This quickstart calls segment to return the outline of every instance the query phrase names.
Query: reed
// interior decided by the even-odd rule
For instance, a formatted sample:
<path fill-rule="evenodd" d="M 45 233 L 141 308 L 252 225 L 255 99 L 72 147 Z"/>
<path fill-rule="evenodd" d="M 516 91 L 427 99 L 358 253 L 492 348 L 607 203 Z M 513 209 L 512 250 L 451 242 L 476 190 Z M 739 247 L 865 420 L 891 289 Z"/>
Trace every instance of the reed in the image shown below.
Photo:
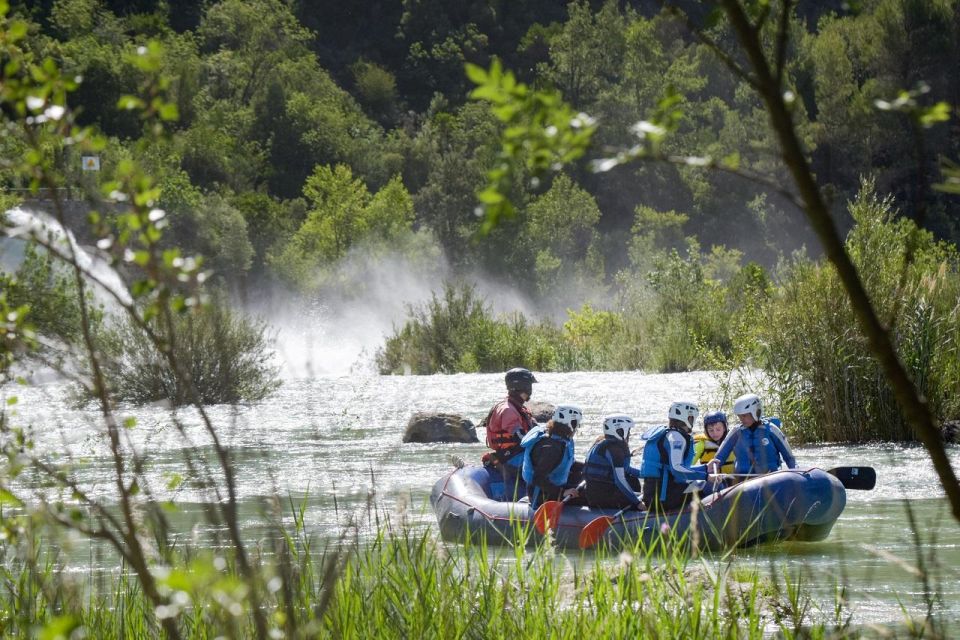
<path fill-rule="evenodd" d="M 267 588 L 260 604 L 269 622 L 271 637 L 428 638 L 585 637 L 679 637 L 762 638 L 774 627 L 811 629 L 814 637 L 832 634 L 832 622 L 817 619 L 802 602 L 801 583 L 788 577 L 782 604 L 770 598 L 779 588 L 757 572 L 745 575 L 722 557 L 691 557 L 687 538 L 669 533 L 661 542 L 648 547 L 639 542 L 616 556 L 604 549 L 570 558 L 557 554 L 548 541 L 532 549 L 522 544 L 529 532 L 519 529 L 516 547 L 492 551 L 482 538 L 461 546 L 439 543 L 432 531 L 394 524 L 381 513 L 381 525 L 366 542 L 347 533 L 320 546 L 305 530 L 302 505 L 293 505 L 292 523 L 276 531 L 273 553 L 264 553 L 257 565 Z M 7 557 L 0 592 L 0 624 L 5 637 L 71 637 L 124 638 L 161 636 L 159 620 L 173 619 L 183 638 L 257 637 L 244 581 L 234 566 L 207 552 L 167 569 L 154 567 L 159 586 L 170 604 L 154 608 L 127 571 L 106 575 L 79 588 L 59 558 L 17 564 Z"/>
<path fill-rule="evenodd" d="M 780 398 L 780 413 L 798 439 L 809 441 L 908 441 L 916 438 L 900 414 L 891 391 L 858 328 L 833 268 L 798 257 L 785 269 L 775 303 L 766 310 L 764 321 L 758 324 L 757 347 L 773 393 Z M 847 238 L 846 248 L 856 264 L 874 304 L 888 324 L 899 355 L 936 416 L 943 420 L 960 417 L 960 403 L 955 392 L 960 385 L 960 276 L 956 249 L 935 239 L 906 219 L 897 219 L 890 199 L 877 198 L 868 182 L 850 209 L 856 225 Z"/>

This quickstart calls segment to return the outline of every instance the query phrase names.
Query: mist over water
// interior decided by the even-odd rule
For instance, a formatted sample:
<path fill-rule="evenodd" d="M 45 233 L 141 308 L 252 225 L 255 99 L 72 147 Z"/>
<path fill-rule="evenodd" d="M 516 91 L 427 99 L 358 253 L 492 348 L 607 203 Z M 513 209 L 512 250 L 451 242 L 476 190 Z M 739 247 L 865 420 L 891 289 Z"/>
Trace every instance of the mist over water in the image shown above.
<path fill-rule="evenodd" d="M 343 375 L 360 372 L 374 372 L 374 355 L 396 328 L 402 327 L 408 318 L 410 309 L 422 306 L 434 295 L 442 297 L 445 283 L 455 278 L 453 270 L 438 248 L 425 258 L 412 257 L 398 252 L 385 253 L 362 247 L 354 249 L 330 271 L 325 279 L 330 283 L 314 296 L 307 298 L 288 290 L 277 289 L 259 292 L 247 306 L 249 313 L 267 322 L 274 333 L 277 356 L 282 365 L 282 375 L 288 379 L 308 378 L 317 375 Z M 528 296 L 512 287 L 498 282 L 478 272 L 456 279 L 476 286 L 477 295 L 497 314 L 521 313 L 528 317 L 537 317 L 537 309 Z"/>
<path fill-rule="evenodd" d="M 438 253 L 425 260 L 358 249 L 341 261 L 330 278 L 337 283 L 309 302 L 293 293 L 272 290 L 256 292 L 246 310 L 271 324 L 285 382 L 276 394 L 253 406 L 209 406 L 209 413 L 235 463 L 243 529 L 259 536 L 266 519 L 264 506 L 271 497 L 306 499 L 308 533 L 331 540 L 353 525 L 362 537 L 375 535 L 375 524 L 362 519 L 371 498 L 380 510 L 417 528 L 436 529 L 436 519 L 427 501 L 432 484 L 450 470 L 452 455 L 476 464 L 487 447 L 477 444 L 404 444 L 401 437 L 414 411 L 456 412 L 478 423 L 503 392 L 502 373 L 419 376 L 378 376 L 372 357 L 387 335 L 406 320 L 409 308 L 440 294 L 453 271 Z M 949 620 L 960 620 L 960 532 L 951 517 L 926 452 L 920 446 L 882 445 L 825 445 L 794 448 L 800 466 L 874 465 L 879 472 L 876 491 L 848 493 L 848 504 L 828 540 L 818 543 L 791 543 L 738 551 L 725 561 L 764 573 L 783 568 L 802 575 L 816 605 L 829 616 L 835 584 L 845 584 L 855 623 L 902 621 L 902 607 L 921 616 L 925 605 L 917 578 L 897 562 L 915 565 L 918 549 L 938 558 L 930 569 L 944 597 L 936 607 Z M 539 373 L 534 400 L 577 403 L 585 410 L 585 426 L 576 437 L 577 459 L 582 459 L 606 413 L 626 412 L 638 420 L 637 430 L 663 422 L 668 403 L 681 397 L 695 400 L 704 410 L 723 407 L 718 375 L 707 371 L 667 375 L 636 372 Z M 113 502 L 112 464 L 101 418 L 94 409 L 75 407 L 62 380 L 25 387 L 0 387 L 0 401 L 18 395 L 18 402 L 7 410 L 12 424 L 27 428 L 40 453 L 75 459 L 76 478 L 97 498 Z M 169 477 L 184 473 L 185 439 L 173 425 L 174 418 L 182 423 L 193 453 L 213 460 L 211 443 L 194 409 L 171 412 L 160 406 L 120 407 L 120 416 L 136 418 L 136 428 L 124 431 L 128 443 L 147 458 L 147 480 L 158 498 L 175 500 L 182 529 L 209 527 L 202 514 L 214 497 L 187 484 L 169 490 Z M 497 313 L 520 311 L 534 319 L 540 310 L 525 294 L 476 273 L 469 280 Z M 9 218 L 23 233 L 44 216 L 16 209 Z M 22 241 L 0 240 L 0 257 L 22 257 Z M 921 526 L 919 547 L 904 515 L 909 507 Z M 949 448 L 953 465 L 960 465 L 960 448 Z M 73 241 L 60 230 L 64 243 Z M 48 490 L 38 485 L 37 496 Z"/>

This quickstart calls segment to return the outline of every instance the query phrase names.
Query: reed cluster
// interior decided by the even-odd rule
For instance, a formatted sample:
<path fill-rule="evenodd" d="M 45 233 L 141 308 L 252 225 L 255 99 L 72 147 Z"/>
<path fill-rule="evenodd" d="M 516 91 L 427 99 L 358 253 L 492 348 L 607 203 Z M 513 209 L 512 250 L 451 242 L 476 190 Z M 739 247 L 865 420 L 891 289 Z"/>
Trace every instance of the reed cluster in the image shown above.
<path fill-rule="evenodd" d="M 301 509 L 288 526 L 279 528 L 256 560 L 259 604 L 270 637 L 414 638 L 603 637 L 691 637 L 762 638 L 776 628 L 786 637 L 843 637 L 860 635 L 848 628 L 842 600 L 827 611 L 818 611 L 801 591 L 798 577 L 775 577 L 737 570 L 724 558 L 691 557 L 685 545 L 636 546 L 615 556 L 603 549 L 580 556 L 558 556 L 548 541 L 540 547 L 491 551 L 482 540 L 464 545 L 439 543 L 434 533 L 383 520 L 371 539 L 348 535 L 322 544 L 305 533 Z M 21 536 L 5 551 L 0 588 L 0 631 L 5 637 L 100 638 L 164 637 L 173 624 L 183 638 L 258 637 L 248 576 L 241 575 L 228 555 L 212 550 L 182 556 L 171 564 L 158 564 L 151 569 L 167 605 L 152 606 L 137 580 L 127 571 L 102 573 L 77 571 L 56 555 L 41 552 L 32 538 Z M 529 532 L 517 531 L 519 544 Z"/>
<path fill-rule="evenodd" d="M 858 327 L 849 302 L 832 267 L 797 257 L 786 269 L 776 296 L 753 336 L 773 394 L 780 398 L 780 414 L 799 439 L 810 441 L 908 441 L 917 439 L 900 413 L 891 390 Z M 877 197 L 868 182 L 849 209 L 856 223 L 846 240 L 846 248 L 863 279 L 872 303 L 889 329 L 899 356 L 937 418 L 944 420 L 960 417 L 960 399 L 955 392 L 960 386 L 960 261 L 955 247 L 935 239 L 908 219 L 896 217 L 891 199 Z"/>

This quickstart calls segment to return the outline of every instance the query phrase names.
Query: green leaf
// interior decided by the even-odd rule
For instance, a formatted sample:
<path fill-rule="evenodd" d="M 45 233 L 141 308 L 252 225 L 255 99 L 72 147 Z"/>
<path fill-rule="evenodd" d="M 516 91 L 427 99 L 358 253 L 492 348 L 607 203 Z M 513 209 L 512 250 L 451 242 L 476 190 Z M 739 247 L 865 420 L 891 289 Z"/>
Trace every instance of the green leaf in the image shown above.
<path fill-rule="evenodd" d="M 478 199 L 483 203 L 492 205 L 502 203 L 505 199 L 505 195 L 492 188 L 488 188 L 478 193 Z"/>
<path fill-rule="evenodd" d="M 128 95 L 124 95 L 118 100 L 117 107 L 122 110 L 142 110 L 145 105 L 142 100 L 134 96 Z"/>
<path fill-rule="evenodd" d="M 0 487 L 0 505 L 7 505 L 12 506 L 19 507 L 23 506 L 23 502 L 8 490 Z"/>
<path fill-rule="evenodd" d="M 17 396 L 12 396 L 8 398 L 7 397 L 6 403 L 9 407 L 10 406 L 17 404 L 18 400 Z"/>
<path fill-rule="evenodd" d="M 164 103 L 157 112 L 162 121 L 175 121 L 179 118 L 177 106 L 172 103 Z"/>
<path fill-rule="evenodd" d="M 468 62 L 465 66 L 465 71 L 468 78 L 477 85 L 484 85 L 488 80 L 488 74 L 482 67 Z"/>
<path fill-rule="evenodd" d="M 951 109 L 948 103 L 942 101 L 930 107 L 922 110 L 920 116 L 920 123 L 924 128 L 928 128 L 940 122 L 949 121 Z"/>
<path fill-rule="evenodd" d="M 173 491 L 179 488 L 183 483 L 183 478 L 181 474 L 177 473 L 173 473 L 170 477 L 166 485 L 167 489 Z"/>
<path fill-rule="evenodd" d="M 131 416 L 124 419 L 123 424 L 125 428 L 130 429 L 135 427 L 137 423 L 136 418 Z"/>
<path fill-rule="evenodd" d="M 729 169 L 735 170 L 739 169 L 741 160 L 739 152 L 734 152 L 724 157 L 721 161 L 721 165 Z"/>
<path fill-rule="evenodd" d="M 8 36 L 11 42 L 15 42 L 25 37 L 28 32 L 28 26 L 26 22 L 17 20 L 11 23 L 8 30 Z"/>
<path fill-rule="evenodd" d="M 487 84 L 474 89 L 470 94 L 470 98 L 477 100 L 484 100 L 498 104 L 506 102 L 508 98 L 499 87 L 494 86 Z"/>

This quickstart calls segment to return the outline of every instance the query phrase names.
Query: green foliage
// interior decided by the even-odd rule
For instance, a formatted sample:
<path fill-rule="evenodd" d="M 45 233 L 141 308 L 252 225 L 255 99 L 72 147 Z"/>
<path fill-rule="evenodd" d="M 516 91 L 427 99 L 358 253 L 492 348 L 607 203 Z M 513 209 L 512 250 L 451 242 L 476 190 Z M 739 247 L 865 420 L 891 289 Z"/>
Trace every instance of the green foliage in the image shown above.
<path fill-rule="evenodd" d="M 780 396 L 785 420 L 798 426 L 797 433 L 812 441 L 915 440 L 900 414 L 893 395 L 857 326 L 834 269 L 799 258 L 791 264 L 759 330 L 758 338 L 773 391 Z M 847 250 L 857 266 L 875 308 L 888 323 L 898 355 L 939 419 L 956 418 L 960 413 L 955 391 L 960 383 L 960 354 L 955 336 L 960 335 L 958 256 L 955 247 L 936 241 L 929 232 L 920 230 L 909 220 L 895 218 L 892 200 L 875 196 L 872 184 L 867 183 L 849 209 L 857 224 L 846 239 Z"/>
<path fill-rule="evenodd" d="M 120 320 L 106 326 L 99 339 L 107 359 L 104 365 L 113 395 L 117 400 L 139 404 L 165 401 L 177 406 L 197 403 L 214 404 L 253 402 L 263 399 L 280 385 L 265 324 L 251 320 L 221 304 L 217 303 L 177 317 L 171 327 L 155 326 L 159 334 L 169 345 L 173 356 L 182 367 L 182 371 L 173 370 L 167 361 L 168 355 L 161 352 L 140 326 L 128 320 Z"/>
<path fill-rule="evenodd" d="M 557 91 L 533 90 L 517 80 L 512 72 L 503 70 L 499 61 L 494 60 L 488 71 L 474 65 L 467 65 L 467 76 L 478 86 L 471 93 L 471 98 L 491 103 L 491 110 L 504 126 L 499 155 L 495 166 L 487 172 L 488 186 L 477 195 L 487 214 L 481 232 L 488 233 L 499 223 L 501 218 L 513 216 L 515 211 L 507 196 L 524 170 L 535 175 L 560 167 L 582 156 L 588 146 L 595 127 L 593 120 L 584 114 L 574 112 Z"/>
<path fill-rule="evenodd" d="M 877 626 L 861 633 L 847 622 L 849 615 L 840 597 L 833 618 L 816 611 L 799 577 L 773 566 L 768 574 L 714 557 L 693 558 L 672 537 L 649 547 L 637 544 L 616 556 L 603 548 L 588 557 L 559 562 L 547 542 L 527 552 L 519 543 L 515 551 L 494 551 L 483 538 L 465 545 L 449 545 L 437 540 L 431 532 L 392 523 L 387 514 L 370 512 L 382 524 L 362 543 L 349 528 L 339 543 L 311 538 L 304 530 L 303 521 L 310 514 L 296 503 L 279 514 L 294 525 L 272 526 L 265 542 L 273 553 L 257 568 L 264 583 L 274 584 L 263 599 L 271 636 L 361 638 L 510 638 L 520 629 L 534 637 L 549 637 L 559 627 L 565 637 L 680 637 L 761 638 L 774 627 L 788 637 L 873 637 Z M 257 637 L 250 593 L 236 565 L 202 550 L 175 567 L 156 567 L 159 588 L 171 596 L 169 605 L 156 608 L 125 572 L 83 575 L 77 580 L 61 564 L 30 551 L 29 534 L 21 532 L 16 545 L 10 545 L 11 567 L 3 571 L 5 588 L 0 604 L 7 636 L 48 638 L 69 637 L 71 633 L 100 638 L 138 638 L 162 635 L 160 623 L 167 619 L 181 638 L 213 637 L 227 629 L 236 637 Z M 518 540 L 530 533 L 518 528 Z M 938 629 L 940 620 L 926 621 Z"/>
<path fill-rule="evenodd" d="M 402 327 L 386 340 L 385 345 L 376 354 L 377 365 L 382 373 L 425 374 L 439 372 L 449 373 L 462 370 L 491 372 L 505 370 L 520 364 L 539 370 L 550 370 L 555 366 L 558 331 L 547 325 L 531 325 L 520 314 L 497 319 L 472 285 L 447 283 L 441 298 L 435 294 L 423 307 L 409 307 L 409 318 Z"/>
<path fill-rule="evenodd" d="M 534 271 L 537 290 L 545 300 L 552 294 L 561 293 L 564 287 L 575 287 L 577 281 L 591 281 L 595 289 L 599 287 L 604 275 L 601 264 L 597 272 L 592 273 L 586 259 L 597 241 L 595 229 L 601 215 L 595 200 L 567 176 L 562 174 L 555 178 L 549 190 L 527 206 L 524 228 L 528 238 L 527 244 L 537 252 Z"/>
<path fill-rule="evenodd" d="M 549 40 L 550 63 L 542 65 L 540 70 L 547 82 L 560 89 L 573 105 L 582 106 L 589 104 L 620 76 L 627 47 L 626 36 L 628 20 L 620 14 L 616 2 L 606 1 L 598 12 L 594 12 L 585 0 L 570 2 L 567 6 L 569 17 Z"/>
<path fill-rule="evenodd" d="M 355 87 L 361 101 L 374 115 L 382 117 L 390 115 L 394 107 L 397 96 L 396 80 L 393 75 L 386 69 L 377 64 L 364 61 L 359 61 L 352 66 L 355 82 Z"/>
<path fill-rule="evenodd" d="M 41 336 L 68 344 L 77 344 L 81 337 L 83 321 L 79 304 L 77 287 L 72 275 L 55 259 L 46 252 L 28 244 L 25 249 L 23 262 L 11 276 L 0 272 L 0 289 L 4 290 L 7 304 L 16 308 L 22 308 L 33 329 Z M 96 308 L 89 321 L 95 326 L 102 321 L 102 312 Z M 92 294 L 89 290 L 86 294 L 88 306 L 94 307 Z"/>
<path fill-rule="evenodd" d="M 498 371 L 523 363 L 538 370 L 610 370 L 643 369 L 669 372 L 695 369 L 710 365 L 722 366 L 733 354 L 735 332 L 770 296 L 770 283 L 761 267 L 752 263 L 736 271 L 729 284 L 704 277 L 698 246 L 692 243 L 687 259 L 675 251 L 658 253 L 646 282 L 633 281 L 619 311 L 597 309 L 589 304 L 567 312 L 568 318 L 559 329 L 547 321 L 535 324 L 518 315 L 495 319 L 488 305 L 470 285 L 446 285 L 442 297 L 435 295 L 425 306 L 408 309 L 408 319 L 377 352 L 377 364 L 382 373 L 424 373 L 464 371 Z"/>
<path fill-rule="evenodd" d="M 318 285 L 322 268 L 342 258 L 351 247 L 366 241 L 390 241 L 410 232 L 413 219 L 413 203 L 399 178 L 394 178 L 372 197 L 361 180 L 354 178 L 349 168 L 341 164 L 335 167 L 318 166 L 308 180 L 304 188 L 304 195 L 312 205 L 304 222 L 278 253 L 269 255 L 269 262 L 283 278 L 305 291 L 314 290 Z"/>

